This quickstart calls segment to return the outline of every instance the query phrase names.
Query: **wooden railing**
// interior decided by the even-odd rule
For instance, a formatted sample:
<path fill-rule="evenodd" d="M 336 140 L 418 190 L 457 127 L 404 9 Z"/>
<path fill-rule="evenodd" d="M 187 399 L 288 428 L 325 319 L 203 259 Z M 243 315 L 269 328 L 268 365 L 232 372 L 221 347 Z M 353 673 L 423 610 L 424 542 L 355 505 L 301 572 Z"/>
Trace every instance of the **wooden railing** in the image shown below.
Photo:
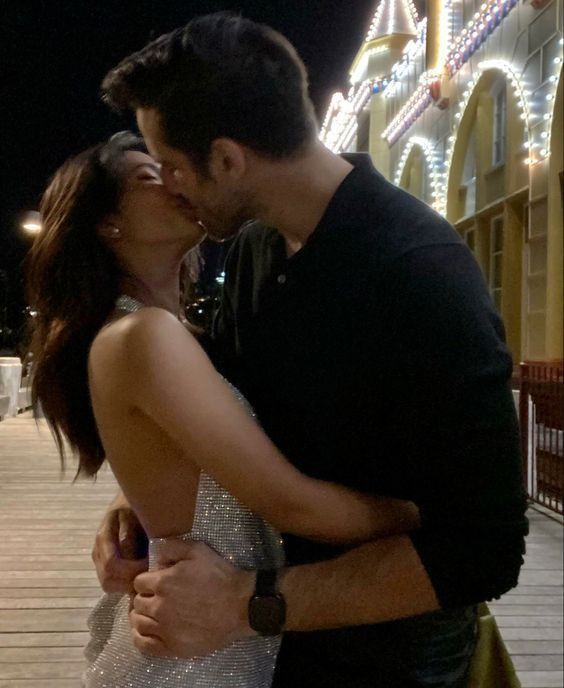
<path fill-rule="evenodd" d="M 527 493 L 531 500 L 559 514 L 563 514 L 564 490 L 564 361 L 553 362 L 525 362 L 520 365 L 519 390 L 519 410 L 524 474 Z"/>

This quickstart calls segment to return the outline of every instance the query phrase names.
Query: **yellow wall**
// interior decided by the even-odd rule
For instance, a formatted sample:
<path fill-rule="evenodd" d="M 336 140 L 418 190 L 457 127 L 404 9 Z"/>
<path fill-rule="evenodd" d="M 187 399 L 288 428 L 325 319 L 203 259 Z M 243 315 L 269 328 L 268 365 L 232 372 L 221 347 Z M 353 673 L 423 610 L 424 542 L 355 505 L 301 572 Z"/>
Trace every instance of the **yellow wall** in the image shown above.
<path fill-rule="evenodd" d="M 403 170 L 399 184 L 403 188 L 413 195 L 422 200 L 426 200 L 423 198 L 424 192 L 424 180 L 425 164 L 423 152 L 419 145 L 414 145 L 410 152 Z"/>
<path fill-rule="evenodd" d="M 494 217 L 503 216 L 502 296 L 500 310 L 506 329 L 508 344 L 517 363 L 521 359 L 523 350 L 522 336 L 522 266 L 525 206 L 527 197 L 527 166 L 522 163 L 527 152 L 523 147 L 523 127 L 512 90 L 506 86 L 506 119 L 505 160 L 493 166 L 494 112 L 494 101 L 492 89 L 504 75 L 499 70 L 490 70 L 483 74 L 469 100 L 457 131 L 447 190 L 447 217 L 458 229 L 463 236 L 468 229 L 475 229 L 475 255 L 488 281 L 493 270 L 490 259 L 491 224 Z M 474 215 L 463 219 L 465 211 L 465 194 L 463 174 L 466 156 L 470 145 L 475 145 L 476 189 L 476 210 Z"/>
<path fill-rule="evenodd" d="M 560 177 L 564 169 L 564 146 L 563 127 L 564 117 L 563 94 L 564 90 L 563 75 L 561 70 L 552 124 L 551 143 L 551 156 L 549 160 L 548 200 L 547 257 L 547 305 L 546 328 L 546 358 L 550 360 L 564 358 L 563 334 L 564 326 L 563 317 L 564 307 L 563 297 L 564 289 L 563 276 L 564 272 L 563 255 L 563 204 Z"/>

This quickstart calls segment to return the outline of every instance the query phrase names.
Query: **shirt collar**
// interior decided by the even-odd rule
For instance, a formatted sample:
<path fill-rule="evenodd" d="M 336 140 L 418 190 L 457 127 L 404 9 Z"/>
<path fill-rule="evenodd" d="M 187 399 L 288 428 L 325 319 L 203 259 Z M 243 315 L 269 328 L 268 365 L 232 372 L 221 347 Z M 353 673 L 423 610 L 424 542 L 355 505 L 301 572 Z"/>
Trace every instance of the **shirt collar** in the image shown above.
<path fill-rule="evenodd" d="M 363 211 L 362 195 L 370 187 L 372 194 L 379 184 L 385 183 L 384 177 L 377 171 L 372 162 L 370 155 L 366 153 L 344 153 L 340 156 L 354 167 L 337 188 L 316 228 L 310 236 L 306 244 L 324 234 L 329 230 L 341 228 L 345 225 L 356 224 L 357 220 L 356 210 Z"/>

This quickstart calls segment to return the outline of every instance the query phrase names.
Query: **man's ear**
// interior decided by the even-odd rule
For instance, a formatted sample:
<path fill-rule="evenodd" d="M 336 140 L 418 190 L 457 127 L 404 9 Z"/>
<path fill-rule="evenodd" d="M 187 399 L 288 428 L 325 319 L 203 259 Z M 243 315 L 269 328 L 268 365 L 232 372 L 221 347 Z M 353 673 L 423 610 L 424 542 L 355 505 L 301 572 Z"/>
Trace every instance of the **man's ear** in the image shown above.
<path fill-rule="evenodd" d="M 244 175 L 247 169 L 247 154 L 244 146 L 243 146 L 232 139 L 223 137 L 214 140 L 211 145 L 209 161 L 209 171 L 212 178 L 219 179 L 224 179 L 228 177 L 235 181 L 241 179 Z"/>

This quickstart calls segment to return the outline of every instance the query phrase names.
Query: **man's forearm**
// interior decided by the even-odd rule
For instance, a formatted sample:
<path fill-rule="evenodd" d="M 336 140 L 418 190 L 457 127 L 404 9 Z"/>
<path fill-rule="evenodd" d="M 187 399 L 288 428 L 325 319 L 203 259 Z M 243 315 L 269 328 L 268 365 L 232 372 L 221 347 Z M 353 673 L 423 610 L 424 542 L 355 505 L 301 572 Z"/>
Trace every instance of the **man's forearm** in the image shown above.
<path fill-rule="evenodd" d="M 286 629 L 290 631 L 308 631 L 384 622 L 439 610 L 439 604 L 430 580 L 408 536 L 394 536 L 361 545 L 334 559 L 309 565 L 289 567 L 282 576 L 281 589 L 287 604 L 287 618 Z"/>

